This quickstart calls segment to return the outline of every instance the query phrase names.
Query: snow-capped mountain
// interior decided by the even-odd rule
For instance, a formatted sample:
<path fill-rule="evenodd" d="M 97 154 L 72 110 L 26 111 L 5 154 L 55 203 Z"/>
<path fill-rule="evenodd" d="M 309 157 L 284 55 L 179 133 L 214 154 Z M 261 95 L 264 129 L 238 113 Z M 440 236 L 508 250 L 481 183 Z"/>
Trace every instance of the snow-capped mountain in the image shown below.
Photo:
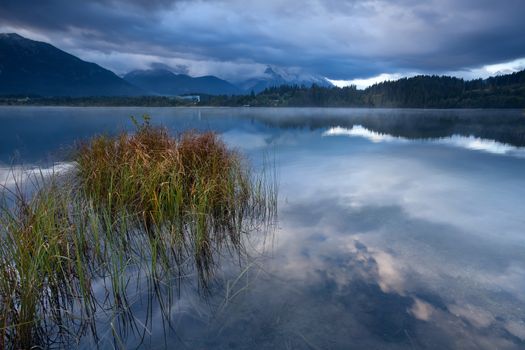
<path fill-rule="evenodd" d="M 260 92 L 267 88 L 284 85 L 312 86 L 314 84 L 327 87 L 334 86 L 327 79 L 323 77 L 302 72 L 302 71 L 291 69 L 285 69 L 272 66 L 267 66 L 264 72 L 263 76 L 247 80 L 238 84 L 239 87 L 248 92 L 253 91 L 256 93 Z"/>

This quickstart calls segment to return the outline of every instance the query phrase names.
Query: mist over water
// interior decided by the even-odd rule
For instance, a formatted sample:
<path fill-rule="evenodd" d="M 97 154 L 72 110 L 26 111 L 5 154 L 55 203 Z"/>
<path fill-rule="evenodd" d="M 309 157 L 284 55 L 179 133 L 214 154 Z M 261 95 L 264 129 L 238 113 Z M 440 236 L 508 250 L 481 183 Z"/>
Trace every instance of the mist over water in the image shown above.
<path fill-rule="evenodd" d="M 457 111 L 318 109 L 277 109 L 33 108 L 0 108 L 0 162 L 0 181 L 9 184 L 9 172 L 19 174 L 22 168 L 33 174 L 38 165 L 51 170 L 54 163 L 65 168 L 73 141 L 101 133 L 113 134 L 133 128 L 128 116 L 150 113 L 155 124 L 162 124 L 175 133 L 189 129 L 217 131 L 227 144 L 240 150 L 257 168 L 268 155 L 274 157 L 279 181 L 279 226 L 271 237 L 249 237 L 249 256 L 240 265 L 225 258 L 206 297 L 200 294 L 192 283 L 182 288 L 170 309 L 172 328 L 164 326 L 158 303 L 149 304 L 138 288 L 133 305 L 135 318 L 142 320 L 153 310 L 143 347 L 185 345 L 191 348 L 269 348 L 502 349 L 519 349 L 525 347 L 525 163 L 523 111 Z M 122 341 L 128 347 L 141 341 L 131 331 Z M 109 333 L 97 343 L 103 347 L 113 344 Z M 85 338 L 81 345 L 89 349 L 95 342 Z M 100 315 L 100 326 L 106 326 L 111 322 Z"/>

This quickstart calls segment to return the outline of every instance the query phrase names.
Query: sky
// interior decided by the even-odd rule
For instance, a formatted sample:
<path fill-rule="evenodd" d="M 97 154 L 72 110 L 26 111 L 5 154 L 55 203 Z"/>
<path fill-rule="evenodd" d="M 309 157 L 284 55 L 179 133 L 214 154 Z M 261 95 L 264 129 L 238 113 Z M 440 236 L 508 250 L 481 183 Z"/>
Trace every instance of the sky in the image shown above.
<path fill-rule="evenodd" d="M 262 75 L 267 65 L 325 77 L 340 86 L 354 84 L 362 88 L 375 82 L 420 74 L 448 74 L 470 79 L 525 69 L 525 0 L 335 0 L 155 0 L 0 0 L 0 32 L 14 32 L 32 39 L 46 41 L 85 60 L 97 63 L 121 75 L 136 68 L 167 67 L 176 72 L 196 76 L 212 74 L 234 82 Z"/>

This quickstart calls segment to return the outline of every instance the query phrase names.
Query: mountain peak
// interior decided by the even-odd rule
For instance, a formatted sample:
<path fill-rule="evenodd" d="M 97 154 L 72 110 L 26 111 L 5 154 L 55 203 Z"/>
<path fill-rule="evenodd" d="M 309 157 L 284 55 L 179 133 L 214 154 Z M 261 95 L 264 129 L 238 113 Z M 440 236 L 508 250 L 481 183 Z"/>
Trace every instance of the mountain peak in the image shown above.
<path fill-rule="evenodd" d="M 267 65 L 265 70 L 264 73 L 265 74 L 271 75 L 275 75 L 276 73 L 273 67 L 269 65 Z"/>
<path fill-rule="evenodd" d="M 124 75 L 124 79 L 136 77 L 145 77 L 143 76 L 153 77 L 172 76 L 176 74 L 171 71 L 166 69 L 158 68 L 155 68 L 151 69 L 145 69 L 143 70 L 139 69 L 131 71 Z"/>
<path fill-rule="evenodd" d="M 39 42 L 26 38 L 16 33 L 0 33 L 0 41 L 8 45 L 26 46 L 31 46 L 36 44 L 39 43 Z"/>
<path fill-rule="evenodd" d="M 283 85 L 289 85 L 310 86 L 314 84 L 321 86 L 329 87 L 333 86 L 325 77 L 307 73 L 297 68 L 285 68 L 267 65 L 262 76 L 258 78 L 248 80 L 241 83 L 241 87 L 248 91 L 260 92 L 267 88 L 280 86 Z"/>
<path fill-rule="evenodd" d="M 264 73 L 267 74 L 272 74 L 273 72 L 273 70 L 271 66 L 269 65 L 267 65 L 265 70 Z"/>
<path fill-rule="evenodd" d="M 18 39 L 24 39 L 28 40 L 28 39 L 16 33 L 0 33 L 0 38 Z"/>

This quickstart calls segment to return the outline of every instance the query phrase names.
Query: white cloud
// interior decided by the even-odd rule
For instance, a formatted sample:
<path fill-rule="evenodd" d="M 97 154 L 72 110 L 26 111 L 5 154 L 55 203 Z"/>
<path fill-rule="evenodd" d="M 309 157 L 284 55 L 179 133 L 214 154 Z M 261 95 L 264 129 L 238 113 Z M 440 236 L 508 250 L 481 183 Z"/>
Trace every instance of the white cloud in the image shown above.
<path fill-rule="evenodd" d="M 498 75 L 509 74 L 520 71 L 525 69 L 525 58 L 521 58 L 510 61 L 486 65 L 476 68 L 452 71 L 445 71 L 439 74 L 442 75 L 446 75 L 465 79 L 466 80 L 478 79 L 480 78 L 484 79 Z M 340 87 L 346 87 L 354 84 L 358 89 L 364 89 L 375 84 L 388 81 L 394 81 L 403 78 L 409 78 L 418 75 L 428 73 L 422 72 L 418 73 L 414 72 L 409 72 L 405 73 L 384 73 L 367 78 L 347 80 L 329 80 L 333 85 Z"/>
<path fill-rule="evenodd" d="M 160 63 L 172 67 L 182 66 L 187 67 L 188 74 L 193 76 L 216 75 L 224 79 L 235 81 L 241 77 L 244 79 L 260 76 L 266 67 L 265 65 L 255 63 L 220 61 L 209 59 L 197 59 L 178 57 L 170 57 L 136 53 L 124 53 L 114 51 L 101 53 L 97 51 L 81 49 L 75 49 L 70 52 L 85 60 L 95 62 L 102 66 L 112 70 L 117 74 L 122 75 L 136 69 L 149 69 L 152 65 Z"/>
<path fill-rule="evenodd" d="M 517 72 L 525 69 L 525 58 L 521 58 L 515 60 L 482 66 L 482 67 L 465 70 L 445 72 L 444 74 L 454 76 L 468 80 L 482 78 L 484 79 L 489 77 Z"/>
<path fill-rule="evenodd" d="M 383 82 L 388 81 L 392 81 L 397 80 L 404 77 L 408 77 L 416 75 L 415 73 L 407 74 L 402 74 L 398 73 L 392 74 L 386 73 L 382 73 L 382 74 L 368 78 L 357 79 L 347 80 L 329 80 L 333 85 L 340 87 L 346 87 L 351 85 L 355 85 L 359 89 L 364 89 L 372 85 Z"/>

